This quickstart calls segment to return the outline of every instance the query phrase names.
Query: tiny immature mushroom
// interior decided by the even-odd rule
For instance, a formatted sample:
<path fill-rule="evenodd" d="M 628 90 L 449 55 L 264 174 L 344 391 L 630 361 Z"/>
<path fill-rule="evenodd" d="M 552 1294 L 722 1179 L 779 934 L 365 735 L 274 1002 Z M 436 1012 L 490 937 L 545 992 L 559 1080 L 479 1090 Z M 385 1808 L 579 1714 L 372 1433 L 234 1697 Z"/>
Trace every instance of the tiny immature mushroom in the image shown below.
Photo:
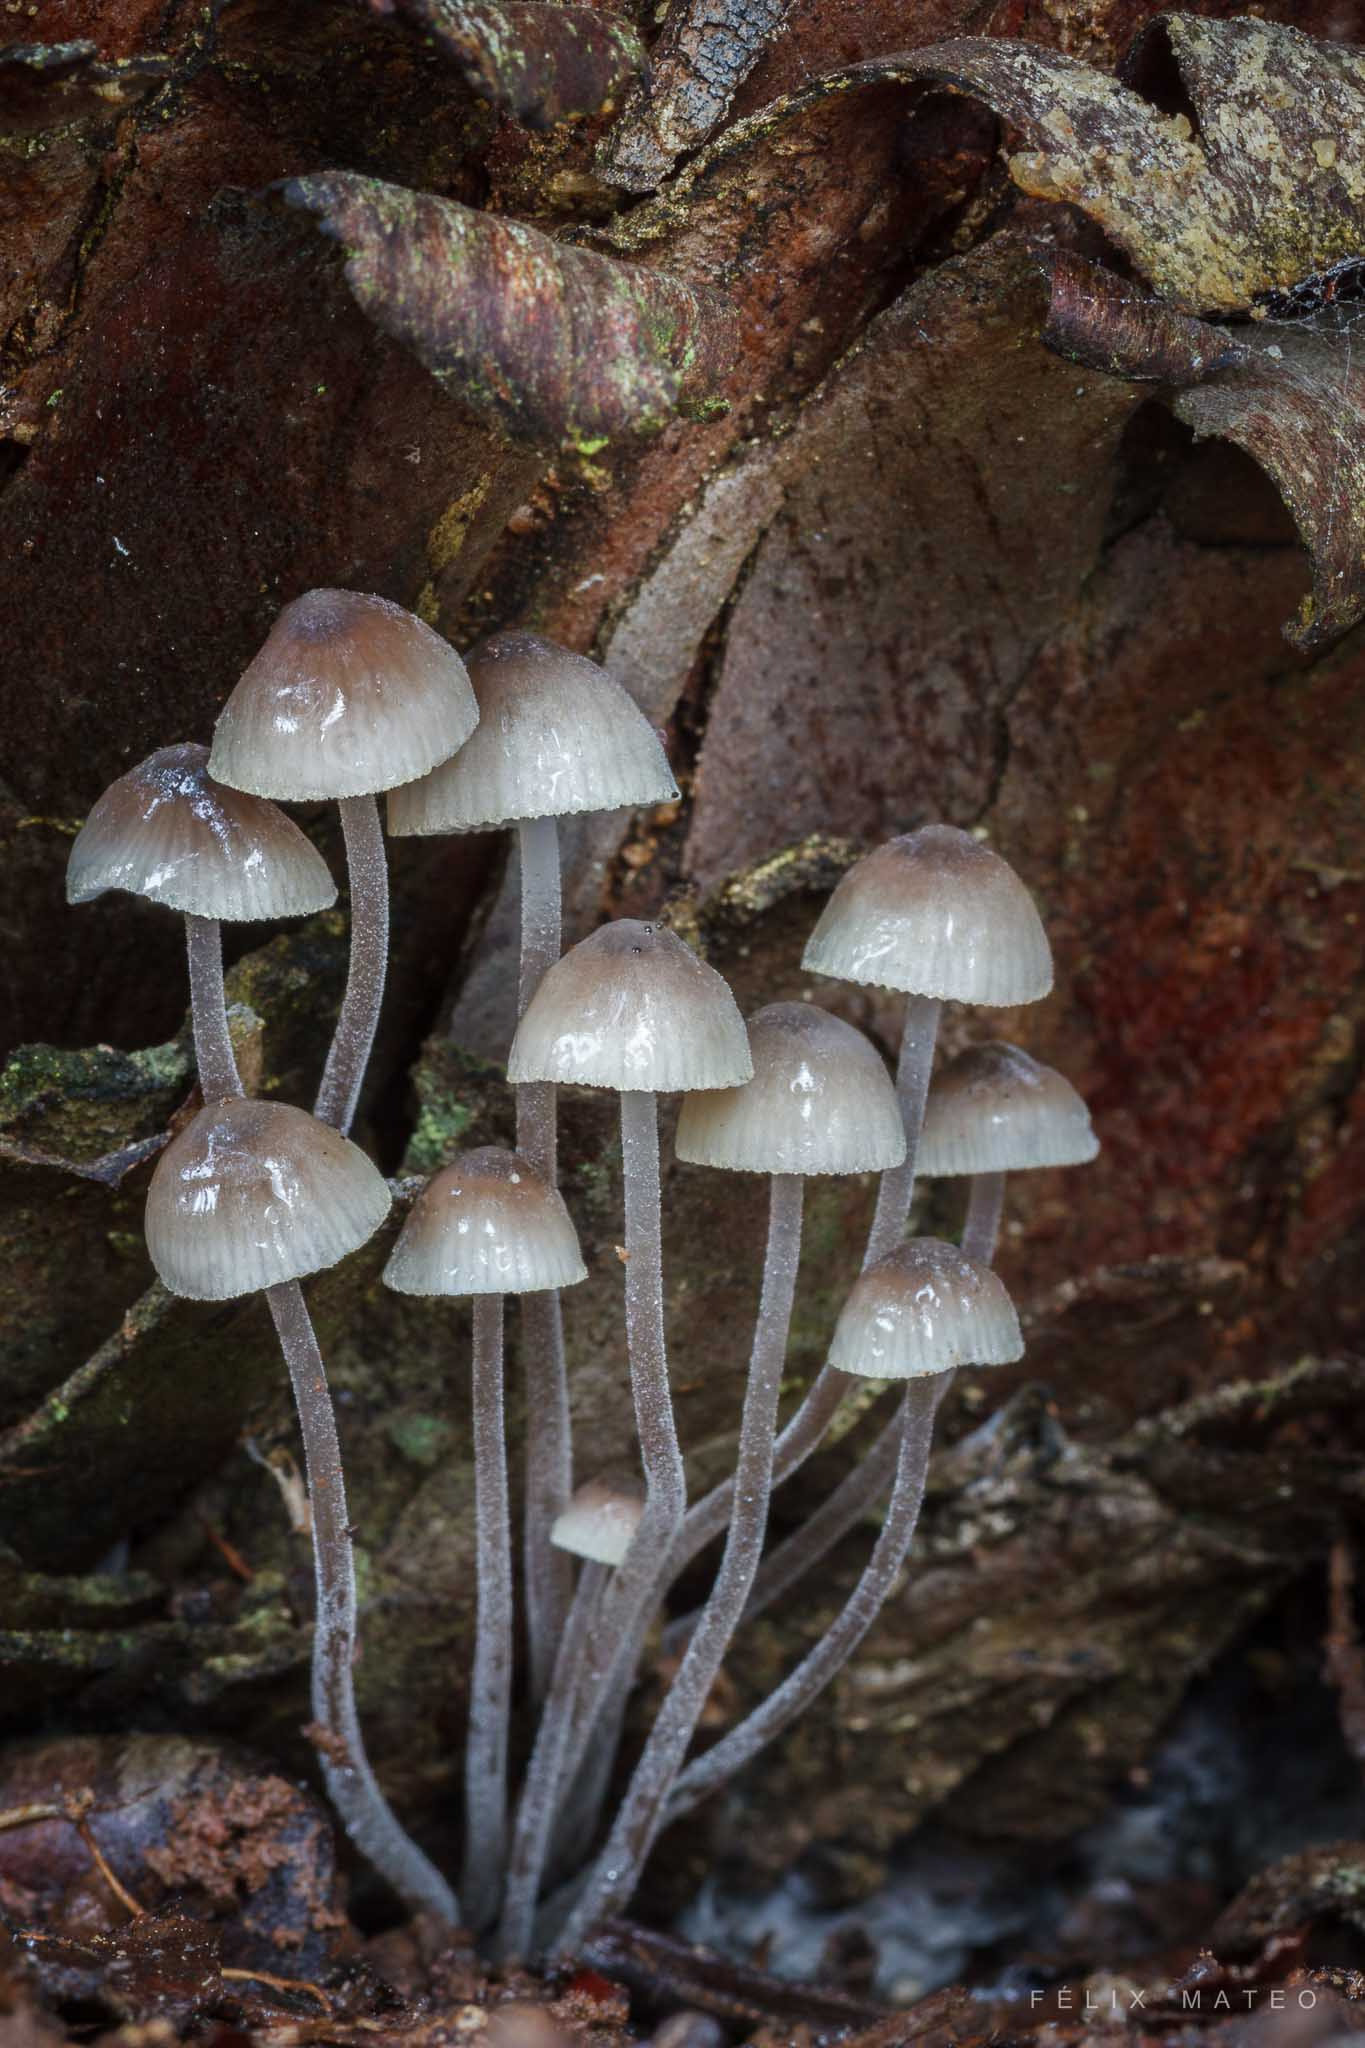
<path fill-rule="evenodd" d="M 317 1097 L 316 1113 L 345 1134 L 351 1127 L 381 1008 L 388 949 L 388 871 L 375 795 L 421 776 L 464 744 L 479 717 L 464 665 L 445 641 L 415 616 L 381 597 L 343 590 L 311 590 L 285 607 L 235 687 L 217 721 L 210 761 L 212 775 L 233 788 L 282 801 L 337 800 L 346 846 L 351 902 L 351 954 L 347 987 Z"/>
<path fill-rule="evenodd" d="M 968 1256 L 988 1266 L 993 1260 L 1007 1172 L 1089 1163 L 1100 1151 L 1084 1100 L 1061 1074 L 1005 1041 L 991 1041 L 968 1048 L 942 1070 L 929 1096 L 921 1143 L 921 1170 L 930 1177 L 972 1176 L 962 1249 Z"/>
<path fill-rule="evenodd" d="M 461 1901 L 471 1926 L 485 1926 L 497 1911 L 507 1847 L 507 1756 L 513 1657 L 513 1587 L 504 1422 L 504 1296 L 572 1286 L 586 1277 L 575 1231 L 561 1196 L 513 1152 L 490 1146 L 463 1155 L 432 1178 L 414 1204 L 382 1276 L 389 1287 L 409 1295 L 473 1297 L 472 1392 L 476 1538 L 476 1629 L 465 1762 L 465 1852 Z"/>
<path fill-rule="evenodd" d="M 85 904 L 108 890 L 123 890 L 162 904 L 185 915 L 193 1032 L 200 1083 L 206 1103 L 242 1094 L 228 1028 L 223 982 L 220 922 L 306 916 L 331 906 L 337 891 L 324 861 L 294 822 L 272 803 L 216 783 L 208 772 L 208 748 L 187 743 L 161 749 L 110 786 L 99 798 L 73 844 L 65 880 L 68 902 Z"/>
<path fill-rule="evenodd" d="M 561 951 L 560 817 L 653 805 L 677 797 L 676 785 L 657 733 L 625 690 L 597 664 L 534 634 L 511 630 L 492 636 L 470 654 L 468 668 L 481 723 L 461 750 L 426 775 L 391 792 L 386 807 L 392 837 L 479 831 L 515 825 L 520 856 L 521 930 L 518 1018 Z M 543 1294 L 524 1303 L 528 1422 L 524 1551 L 532 1697 L 543 1698 L 567 1604 L 568 1573 L 550 1541 L 550 1527 L 569 1496 L 572 1468 L 567 1376 L 557 1298 Z M 517 1151 L 551 1184 L 557 1172 L 555 1088 L 552 1082 L 522 1082 L 516 1087 Z"/>
<path fill-rule="evenodd" d="M 333 1801 L 355 1843 L 412 1909 L 430 1911 L 449 1925 L 459 1918 L 450 1887 L 401 1827 L 377 1785 L 364 1750 L 354 1697 L 352 1670 L 356 1635 L 356 1588 L 349 1517 L 335 1419 L 323 1364 L 299 1279 L 333 1265 L 371 1238 L 391 1208 L 387 1184 L 365 1154 L 328 1125 L 291 1106 L 235 1098 L 205 1107 L 163 1151 L 151 1180 L 146 1207 L 146 1242 L 158 1275 L 170 1292 L 193 1299 L 221 1301 L 264 1291 L 290 1375 L 304 1447 L 311 1508 L 317 1600 L 312 1669 L 312 1718 L 320 1730 L 319 1762 Z"/>

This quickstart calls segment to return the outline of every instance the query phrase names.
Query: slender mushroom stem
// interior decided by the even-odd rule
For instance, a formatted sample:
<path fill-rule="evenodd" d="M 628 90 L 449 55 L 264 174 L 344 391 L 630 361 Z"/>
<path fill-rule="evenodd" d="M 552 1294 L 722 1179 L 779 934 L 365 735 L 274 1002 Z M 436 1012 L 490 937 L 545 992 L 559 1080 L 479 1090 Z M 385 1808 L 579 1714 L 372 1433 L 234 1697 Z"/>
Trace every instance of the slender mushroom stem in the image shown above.
<path fill-rule="evenodd" d="M 563 1941 L 571 1949 L 593 1924 L 623 1906 L 634 1890 L 661 1823 L 664 1808 L 752 1586 L 764 1543 L 771 1487 L 775 1425 L 800 1253 L 803 1183 L 798 1175 L 773 1175 L 770 1184 L 770 1218 L 760 1303 L 742 1417 L 735 1477 L 734 1511 L 718 1575 L 676 1675 L 665 1697 L 608 1838 L 564 1932 Z"/>
<path fill-rule="evenodd" d="M 940 999 L 921 995 L 908 995 L 895 1082 L 907 1139 L 907 1156 L 902 1166 L 883 1173 L 865 1261 L 868 1266 L 892 1251 L 903 1238 L 913 1196 L 917 1154 L 941 1009 Z"/>
<path fill-rule="evenodd" d="M 527 1412 L 526 1473 L 523 1546 L 531 1694 L 535 1705 L 545 1698 L 572 1591 L 570 1558 L 550 1541 L 550 1532 L 572 1489 L 571 1423 L 559 1292 L 548 1290 L 522 1298 L 522 1320 Z M 521 875 L 521 944 L 518 1011 L 519 1017 L 561 951 L 561 890 L 558 825 L 553 817 L 520 821 L 518 829 Z M 516 1087 L 516 1148 L 552 1188 L 557 1180 L 556 1090 L 553 1083 L 523 1083 Z"/>
<path fill-rule="evenodd" d="M 989 1269 L 995 1256 L 1003 1207 L 1006 1175 L 1002 1172 L 974 1174 L 971 1179 L 968 1206 L 961 1244 L 963 1254 L 974 1262 Z"/>
<path fill-rule="evenodd" d="M 339 799 L 339 809 L 346 850 L 350 897 L 350 955 L 347 985 L 316 1100 L 315 1114 L 345 1135 L 350 1131 L 379 1019 L 386 974 L 389 930 L 388 870 L 377 801 L 372 794 Z"/>
<path fill-rule="evenodd" d="M 201 1092 L 206 1105 L 244 1095 L 228 1026 L 221 947 L 221 928 L 219 920 L 188 914 L 185 919 L 193 1038 Z"/>
<path fill-rule="evenodd" d="M 601 1600 L 610 1568 L 590 1561 L 582 1568 L 566 1625 L 560 1637 L 550 1687 L 516 1813 L 498 1946 L 502 1957 L 528 1959 L 533 1945 L 536 1908 L 550 1845 L 555 1789 L 559 1782 L 565 1745 L 570 1729 L 573 1698 L 578 1685 L 589 1632 Z"/>
<path fill-rule="evenodd" d="M 363 1746 L 353 1688 L 357 1600 L 351 1537 L 335 1418 L 324 1367 L 302 1291 L 296 1281 L 267 1288 L 266 1296 L 292 1383 L 304 1449 L 311 1510 L 317 1600 L 311 1684 L 312 1736 L 329 1794 L 353 1841 L 412 1911 L 427 1911 L 449 1926 L 459 1923 L 459 1905 L 449 1885 L 400 1825 L 377 1784 Z"/>
<path fill-rule="evenodd" d="M 466 1785 L 463 1899 L 468 1923 L 476 1929 L 487 1924 L 497 1910 L 507 1846 L 507 1754 L 513 1651 L 513 1597 L 503 1394 L 503 1296 L 488 1293 L 473 1298 L 472 1388 L 476 1539 L 476 1626 L 465 1765 Z"/>
<path fill-rule="evenodd" d="M 676 1784 L 665 1817 L 668 1823 L 688 1812 L 747 1763 L 811 1703 L 849 1659 L 870 1628 L 894 1585 L 912 1541 L 923 1497 L 934 1415 L 939 1396 L 938 1375 L 910 1382 L 905 1398 L 896 1471 L 884 1522 L 864 1571 L 842 1610 L 821 1639 L 789 1676 L 729 1734 L 686 1768 Z"/>

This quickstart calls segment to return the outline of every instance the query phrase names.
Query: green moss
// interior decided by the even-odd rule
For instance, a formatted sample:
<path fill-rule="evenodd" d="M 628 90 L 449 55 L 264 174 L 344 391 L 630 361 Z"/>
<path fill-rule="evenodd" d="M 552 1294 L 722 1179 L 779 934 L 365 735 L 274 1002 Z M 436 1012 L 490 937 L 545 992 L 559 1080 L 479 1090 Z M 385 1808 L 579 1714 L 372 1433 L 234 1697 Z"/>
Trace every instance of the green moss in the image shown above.
<path fill-rule="evenodd" d="M 455 1435 L 454 1427 L 449 1421 L 439 1417 L 419 1413 L 396 1416 L 389 1421 L 386 1432 L 390 1440 L 403 1456 L 422 1467 L 431 1468 L 438 1464 L 448 1449 Z"/>

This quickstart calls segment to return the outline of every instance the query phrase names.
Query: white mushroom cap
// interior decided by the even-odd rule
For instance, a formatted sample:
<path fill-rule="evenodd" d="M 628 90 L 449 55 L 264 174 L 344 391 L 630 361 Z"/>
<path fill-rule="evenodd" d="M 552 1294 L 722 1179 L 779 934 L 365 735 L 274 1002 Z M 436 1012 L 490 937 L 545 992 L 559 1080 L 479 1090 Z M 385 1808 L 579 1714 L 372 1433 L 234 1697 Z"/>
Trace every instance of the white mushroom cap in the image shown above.
<path fill-rule="evenodd" d="M 388 1213 L 391 1195 L 380 1172 L 360 1149 L 329 1126 L 291 1105 L 235 1098 L 204 1108 L 161 1154 L 148 1192 L 145 1223 L 149 1253 L 160 1279 L 173 1293 L 195 1299 L 227 1300 L 330 1267 L 368 1240 Z"/>
<path fill-rule="evenodd" d="M 890 841 L 861 860 L 842 878 L 826 905 L 802 957 L 805 969 L 835 978 L 964 1003 L 1001 1006 L 1034 1001 L 1046 996 L 1052 985 L 1051 950 L 1033 901 L 1010 865 L 961 829 L 936 823 Z"/>
<path fill-rule="evenodd" d="M 628 693 L 597 664 L 533 634 L 507 631 L 485 641 L 469 658 L 469 674 L 480 709 L 480 725 L 461 751 L 419 780 L 391 793 L 387 806 L 389 831 L 398 837 L 486 829 L 521 820 L 658 804 L 679 794 L 657 734 Z"/>
<path fill-rule="evenodd" d="M 295 824 L 271 802 L 220 785 L 208 775 L 208 748 L 189 742 L 161 749 L 111 785 L 96 802 L 71 849 L 66 882 L 68 902 L 82 904 L 111 889 L 129 891 L 189 915 L 233 921 L 308 915 L 332 905 L 338 893 L 324 860 Z"/>
<path fill-rule="evenodd" d="M 743 1086 L 687 1095 L 680 1114 L 675 1149 L 680 1160 L 721 1168 L 771 1174 L 845 1174 L 885 1170 L 902 1164 L 906 1153 L 904 1126 L 892 1081 L 878 1052 L 855 1027 L 809 1003 L 776 1003 L 763 1008 L 747 1024 L 755 1077 Z"/>
<path fill-rule="evenodd" d="M 594 1562 L 615 1567 L 623 1561 L 643 1512 L 643 1497 L 635 1490 L 597 1478 L 577 1488 L 568 1504 L 552 1525 L 551 1540 L 557 1547 Z"/>
<path fill-rule="evenodd" d="M 1099 1147 L 1084 1100 L 1060 1073 L 1034 1060 L 1029 1054 L 1001 1040 L 971 1047 L 943 1068 L 928 1098 L 917 1163 L 922 1174 L 942 1176 L 1012 1171 L 1087 1163 L 1097 1155 Z"/>
<path fill-rule="evenodd" d="M 547 1081 L 656 1093 L 727 1087 L 751 1079 L 753 1070 L 743 1023 L 726 982 L 669 930 L 654 924 L 623 920 L 605 925 L 570 950 L 546 973 L 523 1016 L 511 1049 L 507 1073 L 512 1082 Z"/>
<path fill-rule="evenodd" d="M 336 799 L 380 792 L 422 776 L 462 745 L 477 724 L 478 709 L 463 663 L 451 647 L 419 618 L 380 596 L 325 588 L 308 592 L 285 607 L 223 708 L 216 727 L 210 763 L 213 776 L 237 788 L 284 800 Z"/>
<path fill-rule="evenodd" d="M 525 1293 L 571 1286 L 587 1277 L 575 1230 L 562 1198 L 517 1153 L 489 1146 L 466 1153 L 433 1176 L 416 1199 L 383 1274 L 384 1282 L 395 1291 L 423 1296 Z"/>
<path fill-rule="evenodd" d="M 1017 1317 L 1006 1290 L 994 1272 L 967 1259 L 958 1249 L 938 1240 L 920 1238 L 900 1246 L 860 1274 L 840 1314 L 829 1353 L 829 1364 L 843 1373 L 865 1378 L 898 1379 L 938 1373 L 961 1364 L 1010 1363 L 1023 1355 L 1023 1345 Z"/>

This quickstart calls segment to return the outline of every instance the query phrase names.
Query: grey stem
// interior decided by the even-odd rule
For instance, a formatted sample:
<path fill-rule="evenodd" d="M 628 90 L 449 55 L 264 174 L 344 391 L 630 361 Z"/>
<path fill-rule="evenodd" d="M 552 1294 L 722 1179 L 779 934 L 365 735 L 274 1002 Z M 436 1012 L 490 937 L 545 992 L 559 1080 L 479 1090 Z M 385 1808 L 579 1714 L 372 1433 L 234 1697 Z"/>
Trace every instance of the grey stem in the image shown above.
<path fill-rule="evenodd" d="M 1003 1172 L 975 1174 L 971 1179 L 968 1205 L 961 1245 L 964 1254 L 979 1265 L 989 1268 L 994 1262 L 1003 1207 L 1006 1177 Z"/>
<path fill-rule="evenodd" d="M 883 1173 L 864 1265 L 871 1264 L 896 1248 L 903 1238 L 914 1192 L 916 1163 L 941 1008 L 938 998 L 912 994 L 907 1000 L 896 1079 L 896 1084 L 907 1141 L 907 1158 L 901 1167 Z"/>
<path fill-rule="evenodd" d="M 677 1782 L 665 1816 L 669 1823 L 689 1811 L 737 1772 L 810 1705 L 848 1660 L 871 1627 L 893 1587 L 912 1541 L 923 1497 L 935 1411 L 940 1391 L 935 1377 L 913 1380 L 907 1389 L 896 1473 L 884 1521 L 865 1569 L 842 1610 L 821 1639 L 789 1676 L 731 1732 L 687 1767 Z"/>
<path fill-rule="evenodd" d="M 560 1946 L 571 1951 L 596 1922 L 623 1907 L 633 1892 L 661 1823 L 664 1808 L 748 1597 L 762 1553 L 771 1489 L 775 1427 L 800 1254 L 803 1183 L 799 1176 L 774 1175 L 770 1184 L 770 1219 L 759 1312 L 754 1336 L 737 1454 L 733 1516 L 714 1586 L 677 1672 L 660 1709 L 606 1843 L 565 1928 Z"/>
<path fill-rule="evenodd" d="M 517 1809 L 499 1939 L 502 1957 L 528 1959 L 534 1942 L 535 1914 L 549 1850 L 555 1795 L 571 1721 L 571 1707 L 581 1671 L 588 1636 L 610 1568 L 590 1561 L 583 1566 L 564 1630 L 560 1637 L 550 1688 Z"/>
<path fill-rule="evenodd" d="M 550 1533 L 572 1490 L 571 1424 L 560 1298 L 556 1290 L 524 1296 L 521 1307 L 527 1422 L 523 1549 L 531 1696 L 537 1706 L 545 1698 L 572 1591 L 571 1559 L 551 1543 Z M 520 1016 L 561 949 L 561 887 L 558 826 L 554 818 L 521 820 L 518 827 L 521 876 Z M 552 1188 L 557 1178 L 556 1088 L 553 1083 L 525 1083 L 516 1088 L 516 1148 Z"/>
<path fill-rule="evenodd" d="M 402 1828 L 378 1786 L 364 1750 L 353 1690 L 357 1603 L 353 1556 L 339 1444 L 325 1370 L 302 1291 L 296 1281 L 268 1288 L 267 1299 L 293 1387 L 305 1457 L 311 1511 L 316 1587 L 316 1603 L 311 1686 L 312 1736 L 328 1792 L 352 1840 L 412 1912 L 425 1911 L 451 1927 L 459 1923 L 460 1907 L 451 1887 Z"/>
<path fill-rule="evenodd" d="M 340 799 L 339 808 L 346 850 L 350 900 L 350 952 L 347 984 L 315 1104 L 315 1115 L 345 1134 L 350 1132 L 379 1019 L 386 973 L 389 930 L 388 870 L 377 801 L 371 794 Z"/>
<path fill-rule="evenodd" d="M 513 1595 L 503 1396 L 503 1296 L 485 1294 L 473 1299 L 473 1431 L 476 1537 L 476 1624 L 465 1763 L 466 1788 L 463 1899 L 468 1924 L 476 1930 L 486 1925 L 497 1912 L 507 1848 L 507 1753 L 513 1653 Z"/>
<path fill-rule="evenodd" d="M 235 1059 L 227 1016 L 219 920 L 189 914 L 185 918 L 193 1039 L 201 1092 L 206 1105 L 244 1094 Z"/>

